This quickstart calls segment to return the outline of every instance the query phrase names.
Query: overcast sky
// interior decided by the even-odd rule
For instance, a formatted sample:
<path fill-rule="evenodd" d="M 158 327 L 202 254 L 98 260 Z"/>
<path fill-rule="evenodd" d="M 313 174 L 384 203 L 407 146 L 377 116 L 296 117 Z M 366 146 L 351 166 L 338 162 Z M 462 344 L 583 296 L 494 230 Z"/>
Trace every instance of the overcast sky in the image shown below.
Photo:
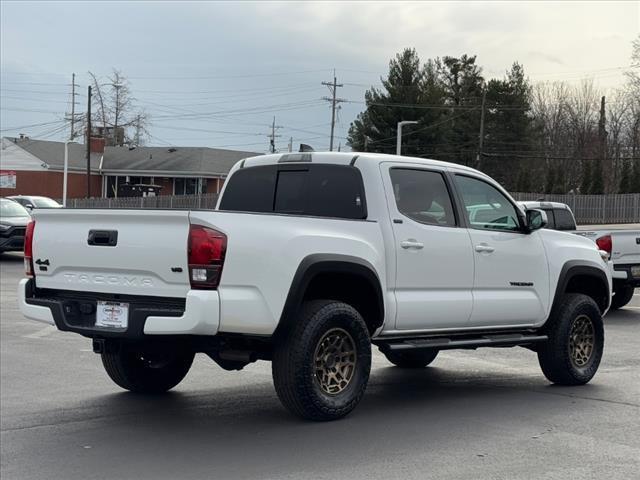
<path fill-rule="evenodd" d="M 86 95 L 87 71 L 106 76 L 114 66 L 130 78 L 132 90 L 138 102 L 152 117 L 150 145 L 198 145 L 261 152 L 267 150 L 269 126 L 275 114 L 278 131 L 277 146 L 283 150 L 291 137 L 320 149 L 328 148 L 330 107 L 320 98 L 330 93 L 320 82 L 332 79 L 334 67 L 339 81 L 345 85 L 337 94 L 351 102 L 342 104 L 336 133 L 343 146 L 348 126 L 362 108 L 364 91 L 386 73 L 389 59 L 405 47 L 415 47 L 423 60 L 435 56 L 476 54 L 486 77 L 501 77 L 514 61 L 521 62 L 532 81 L 565 80 L 574 83 L 590 77 L 605 89 L 622 85 L 624 68 L 629 65 L 631 43 L 640 31 L 640 2 L 303 2 L 62 2 L 13 2 L 1 1 L 1 128 L 3 137 L 25 132 L 35 138 L 64 139 L 60 121 L 69 109 L 71 74 L 75 71 L 82 95 Z M 78 96 L 78 108 L 86 110 L 86 96 Z"/>

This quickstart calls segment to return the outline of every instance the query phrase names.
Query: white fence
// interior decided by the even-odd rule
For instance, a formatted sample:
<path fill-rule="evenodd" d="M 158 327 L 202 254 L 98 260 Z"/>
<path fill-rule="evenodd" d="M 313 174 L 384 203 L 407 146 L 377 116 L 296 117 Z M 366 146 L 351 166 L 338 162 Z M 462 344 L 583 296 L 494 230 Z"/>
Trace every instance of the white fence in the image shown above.
<path fill-rule="evenodd" d="M 640 193 L 624 194 L 589 195 L 554 194 L 513 193 L 514 198 L 520 201 L 543 199 L 547 201 L 564 203 L 570 206 L 578 224 L 604 224 L 627 223 L 640 223 Z"/>
<path fill-rule="evenodd" d="M 520 201 L 543 199 L 547 201 L 559 202 L 568 204 L 573 211 L 578 224 L 640 223 L 640 193 L 628 194 L 586 195 L 560 195 L 552 194 L 546 195 L 531 193 L 513 193 L 514 198 Z M 141 197 L 77 199 L 69 199 L 67 203 L 69 208 L 149 208 L 172 209 L 214 209 L 219 195 L 215 194 L 203 194 L 201 195 Z"/>
<path fill-rule="evenodd" d="M 171 209 L 214 209 L 218 198 L 218 194 L 202 194 L 198 195 L 141 197 L 98 198 L 90 198 L 68 199 L 67 203 L 67 207 L 72 208 L 145 208 Z"/>

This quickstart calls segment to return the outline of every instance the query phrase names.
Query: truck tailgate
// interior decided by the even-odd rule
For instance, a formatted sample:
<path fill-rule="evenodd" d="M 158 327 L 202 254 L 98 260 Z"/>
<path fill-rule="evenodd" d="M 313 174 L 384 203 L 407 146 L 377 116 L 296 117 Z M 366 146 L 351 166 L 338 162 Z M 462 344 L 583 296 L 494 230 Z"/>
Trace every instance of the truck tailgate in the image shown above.
<path fill-rule="evenodd" d="M 612 239 L 612 259 L 615 264 L 640 264 L 640 231 L 636 230 L 615 230 L 610 232 Z"/>
<path fill-rule="evenodd" d="M 106 210 L 58 209 L 58 210 L 34 210 L 35 228 L 33 246 L 33 256 L 36 286 L 40 288 L 121 294 L 172 297 L 185 297 L 190 288 L 188 273 L 187 245 L 189 228 L 189 211 Z"/>

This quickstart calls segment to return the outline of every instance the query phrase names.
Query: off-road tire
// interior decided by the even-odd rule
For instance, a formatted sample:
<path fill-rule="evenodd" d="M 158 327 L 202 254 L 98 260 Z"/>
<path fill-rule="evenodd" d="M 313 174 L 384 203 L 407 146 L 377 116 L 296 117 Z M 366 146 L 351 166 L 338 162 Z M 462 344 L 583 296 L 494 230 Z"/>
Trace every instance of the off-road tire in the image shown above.
<path fill-rule="evenodd" d="M 111 379 L 122 388 L 137 393 L 162 393 L 171 389 L 180 383 L 189 371 L 194 358 L 194 352 L 186 349 L 169 350 L 162 353 L 145 354 L 142 349 L 124 346 L 112 352 L 105 352 L 101 354 L 103 366 Z"/>
<path fill-rule="evenodd" d="M 553 383 L 563 385 L 581 385 L 590 381 L 595 374 L 602 358 L 604 343 L 604 331 L 601 313 L 597 304 L 592 298 L 582 294 L 565 294 L 561 300 L 553 309 L 544 331 L 548 335 L 548 340 L 538 346 L 538 357 L 541 368 L 546 378 Z M 577 334 L 573 330 L 579 323 L 592 325 L 589 328 L 593 335 L 592 345 L 589 356 L 584 355 L 576 361 L 577 354 L 571 354 L 571 342 L 576 343 Z M 578 360 L 585 363 L 580 364 Z"/>
<path fill-rule="evenodd" d="M 371 362 L 371 343 L 368 329 L 360 313 L 351 306 L 342 302 L 330 300 L 315 300 L 304 303 L 294 325 L 276 346 L 272 362 L 272 370 L 274 385 L 278 396 L 283 405 L 292 413 L 302 418 L 317 421 L 326 421 L 338 419 L 350 413 L 360 401 L 365 391 L 369 377 Z M 332 332 L 345 332 L 351 340 L 353 354 L 348 357 L 355 362 L 348 382 L 339 393 L 330 394 L 323 390 L 322 380 L 317 374 L 316 356 L 323 343 Z"/>
<path fill-rule="evenodd" d="M 424 368 L 434 361 L 438 353 L 438 350 L 433 350 L 411 351 L 400 352 L 398 351 L 391 351 L 383 352 L 388 361 L 400 368 L 413 369 Z"/>
<path fill-rule="evenodd" d="M 611 309 L 615 310 L 623 307 L 629 303 L 633 297 L 635 289 L 633 286 L 619 286 L 614 288 L 615 295 L 612 298 L 611 305 Z"/>

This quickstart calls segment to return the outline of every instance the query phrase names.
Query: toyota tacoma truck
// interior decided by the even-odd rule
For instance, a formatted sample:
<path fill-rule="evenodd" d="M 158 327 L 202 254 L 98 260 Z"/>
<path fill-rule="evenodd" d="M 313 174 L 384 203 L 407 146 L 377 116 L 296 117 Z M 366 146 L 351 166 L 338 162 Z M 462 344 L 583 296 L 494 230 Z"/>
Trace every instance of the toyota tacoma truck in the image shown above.
<path fill-rule="evenodd" d="M 548 220 L 547 228 L 568 231 L 585 237 L 595 242 L 600 249 L 608 253 L 612 267 L 613 295 L 610 309 L 619 309 L 628 304 L 634 295 L 635 288 L 640 287 L 640 230 L 624 227 L 620 227 L 615 229 L 582 227 L 579 231 L 573 214 L 568 205 L 562 203 L 541 201 L 520 202 L 525 209 L 541 209 L 546 213 Z"/>
<path fill-rule="evenodd" d="M 257 359 L 271 361 L 275 391 L 286 409 L 308 420 L 332 420 L 350 413 L 362 398 L 370 375 L 372 346 L 377 347 L 398 368 L 421 368 L 430 364 L 441 350 L 521 346 L 536 352 L 543 373 L 550 382 L 563 385 L 583 385 L 595 375 L 602 357 L 604 336 L 602 317 L 611 304 L 611 277 L 603 255 L 591 240 L 545 228 L 546 214 L 538 209 L 523 210 L 503 188 L 485 174 L 463 166 L 431 160 L 376 154 L 316 152 L 266 155 L 243 159 L 232 168 L 215 210 L 114 210 L 86 209 L 34 210 L 25 241 L 26 278 L 19 283 L 19 304 L 24 316 L 91 339 L 109 377 L 124 390 L 154 394 L 174 388 L 187 374 L 196 353 L 204 353 L 226 370 L 238 370 Z M 472 216 L 479 204 L 490 208 Z"/>

